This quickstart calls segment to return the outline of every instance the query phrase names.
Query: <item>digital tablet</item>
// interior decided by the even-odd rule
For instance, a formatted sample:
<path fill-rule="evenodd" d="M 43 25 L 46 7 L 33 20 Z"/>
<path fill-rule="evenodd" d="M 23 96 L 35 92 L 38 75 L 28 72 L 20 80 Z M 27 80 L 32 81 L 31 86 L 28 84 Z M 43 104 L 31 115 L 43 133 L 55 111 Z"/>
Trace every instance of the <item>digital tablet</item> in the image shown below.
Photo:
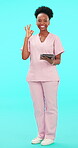
<path fill-rule="evenodd" d="M 55 55 L 53 54 L 41 54 L 40 57 L 45 57 L 45 56 L 51 59 L 54 59 L 55 57 Z"/>

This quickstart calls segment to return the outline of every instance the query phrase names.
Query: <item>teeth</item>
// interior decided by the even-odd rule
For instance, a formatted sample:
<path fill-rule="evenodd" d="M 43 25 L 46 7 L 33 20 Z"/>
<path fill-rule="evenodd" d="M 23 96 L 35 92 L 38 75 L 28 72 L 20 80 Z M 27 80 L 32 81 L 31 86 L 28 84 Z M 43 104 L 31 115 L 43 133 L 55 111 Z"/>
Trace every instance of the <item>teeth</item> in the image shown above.
<path fill-rule="evenodd" d="M 44 27 L 46 26 L 42 26 L 40 27 Z"/>

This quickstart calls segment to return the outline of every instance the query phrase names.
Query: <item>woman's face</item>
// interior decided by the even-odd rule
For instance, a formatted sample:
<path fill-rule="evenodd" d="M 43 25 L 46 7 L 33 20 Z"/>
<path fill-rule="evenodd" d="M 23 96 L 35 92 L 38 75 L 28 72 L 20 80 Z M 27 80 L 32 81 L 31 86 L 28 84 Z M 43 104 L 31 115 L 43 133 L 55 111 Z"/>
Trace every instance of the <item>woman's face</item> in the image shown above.
<path fill-rule="evenodd" d="M 47 28 L 50 23 L 48 15 L 44 14 L 45 13 L 41 13 L 39 14 L 38 14 L 36 22 L 36 24 L 41 31 L 44 30 L 44 31 L 48 29 Z"/>

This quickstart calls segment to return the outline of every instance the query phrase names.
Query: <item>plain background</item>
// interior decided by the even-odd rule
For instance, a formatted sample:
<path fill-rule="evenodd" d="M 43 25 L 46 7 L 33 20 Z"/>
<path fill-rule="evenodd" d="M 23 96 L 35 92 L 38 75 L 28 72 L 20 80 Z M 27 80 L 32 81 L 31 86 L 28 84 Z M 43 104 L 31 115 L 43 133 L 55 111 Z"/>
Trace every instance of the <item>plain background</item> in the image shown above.
<path fill-rule="evenodd" d="M 29 25 L 27 24 L 32 24 L 31 30 L 34 30 L 34 34 L 40 33 L 36 25 L 36 20 L 34 14 L 35 10 L 40 6 L 47 6 L 53 9 L 54 15 L 50 22 L 50 27 L 49 25 L 48 31 L 59 36 L 65 51 L 62 56 L 61 64 L 57 67 L 60 77 L 60 81 L 58 95 L 58 123 L 55 144 L 46 147 L 63 148 L 77 148 L 78 146 L 78 104 L 78 60 L 78 20 L 78 0 L 27 0 L 29 1 L 23 0 L 12 0 L 14 1 L 8 0 L 0 0 L 0 148 L 24 148 L 29 147 L 27 148 L 36 147 L 33 145 L 31 145 L 31 139 L 37 136 L 37 128 L 34 115 L 33 105 L 28 84 L 26 81 L 26 75 L 27 75 L 30 63 L 30 59 L 22 60 L 20 48 L 22 47 L 24 40 L 25 35 L 24 26 Z M 39 144 L 37 147 L 41 147 Z"/>

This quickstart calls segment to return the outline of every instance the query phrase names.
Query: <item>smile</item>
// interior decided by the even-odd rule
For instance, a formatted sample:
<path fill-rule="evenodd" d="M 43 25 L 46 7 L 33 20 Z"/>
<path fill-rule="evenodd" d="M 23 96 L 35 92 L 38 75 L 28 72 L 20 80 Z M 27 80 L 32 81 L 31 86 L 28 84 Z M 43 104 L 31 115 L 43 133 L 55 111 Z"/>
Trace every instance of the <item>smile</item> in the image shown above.
<path fill-rule="evenodd" d="M 42 27 L 46 27 L 44 26 L 39 26 Z"/>

